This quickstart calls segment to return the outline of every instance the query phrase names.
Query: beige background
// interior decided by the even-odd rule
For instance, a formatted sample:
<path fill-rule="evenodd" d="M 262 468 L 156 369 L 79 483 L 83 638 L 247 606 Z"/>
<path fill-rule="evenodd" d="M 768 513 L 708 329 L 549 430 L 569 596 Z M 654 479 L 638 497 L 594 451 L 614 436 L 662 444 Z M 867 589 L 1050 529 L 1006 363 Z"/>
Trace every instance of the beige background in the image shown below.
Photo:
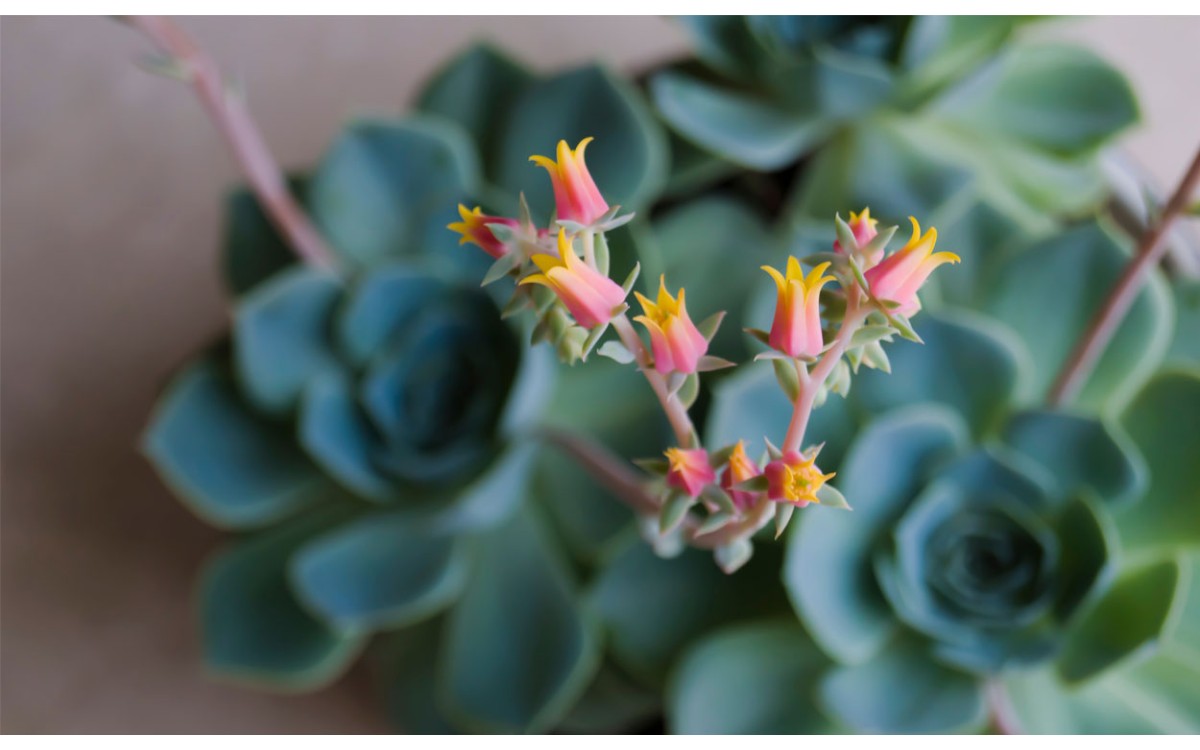
<path fill-rule="evenodd" d="M 136 451 L 136 441 L 162 378 L 223 326 L 223 302 L 214 267 L 222 191 L 237 173 L 189 92 L 177 83 L 145 74 L 131 63 L 149 47 L 129 29 L 102 19 L 5 19 L 0 30 L 2 212 L 0 299 L 2 382 L 2 601 L 0 605 L 0 727 L 7 732 L 321 732 L 386 731 L 359 672 L 317 696 L 277 697 L 220 685 L 202 677 L 190 601 L 192 573 L 220 539 L 171 498 Z M 666 19 L 650 17 L 586 19 L 185 19 L 184 23 L 245 86 L 251 106 L 276 154 L 290 167 L 311 164 L 345 118 L 353 113 L 398 111 L 437 64 L 475 36 L 488 36 L 543 70 L 598 56 L 625 70 L 636 70 L 684 50 L 684 35 Z M 1038 35 L 1083 41 L 1126 70 L 1141 93 L 1146 123 L 1127 139 L 1128 146 L 1162 183 L 1173 182 L 1200 137 L 1200 116 L 1195 99 L 1200 19 L 1066 19 L 1039 30 Z"/>

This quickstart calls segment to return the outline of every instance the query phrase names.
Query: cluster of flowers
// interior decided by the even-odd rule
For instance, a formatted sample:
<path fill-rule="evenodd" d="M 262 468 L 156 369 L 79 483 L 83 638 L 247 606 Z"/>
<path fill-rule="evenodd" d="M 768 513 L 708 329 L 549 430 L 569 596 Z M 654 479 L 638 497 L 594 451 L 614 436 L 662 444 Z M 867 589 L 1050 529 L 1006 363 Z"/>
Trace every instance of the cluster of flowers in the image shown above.
<path fill-rule="evenodd" d="M 799 258 L 789 257 L 783 270 L 763 266 L 777 285 L 777 303 L 770 331 L 746 330 L 769 348 L 754 359 L 772 360 L 778 380 L 794 409 L 781 449 L 764 437 L 767 452 L 759 462 L 749 458 L 744 441 L 712 451 L 702 446 L 687 412 L 699 389 L 698 373 L 735 365 L 707 351 L 725 313 L 719 312 L 696 325 L 689 315 L 683 289 L 672 295 L 662 277 L 655 301 L 633 291 L 644 313 L 634 318 L 648 333 L 648 348 L 627 317 L 627 298 L 637 278 L 637 267 L 621 285 L 609 277 L 606 232 L 631 220 L 632 214 L 621 215 L 619 206 L 610 207 L 591 177 L 583 158 L 590 137 L 573 149 L 560 140 L 555 160 L 535 155 L 530 160 L 549 171 L 556 201 L 555 231 L 534 225 L 523 197 L 518 218 L 492 216 L 460 206 L 461 221 L 449 226 L 497 260 L 484 279 L 485 285 L 510 275 L 518 281 L 505 315 L 531 309 L 537 319 L 533 340 L 554 342 L 561 358 L 570 363 L 586 359 L 610 327 L 618 334 L 596 351 L 621 363 L 636 365 L 646 376 L 673 427 L 678 445 L 665 450 L 665 458 L 638 462 L 647 472 L 657 512 L 643 524 L 651 541 L 663 555 L 689 544 L 714 550 L 717 563 L 729 573 L 746 563 L 752 552 L 751 537 L 774 518 L 778 537 L 796 509 L 812 503 L 849 507 L 817 464 L 820 446 L 802 448 L 809 415 L 831 392 L 846 394 L 851 376 L 861 366 L 890 369 L 882 344 L 896 335 L 919 341 L 907 319 L 921 309 L 917 292 L 936 266 L 959 259 L 951 252 L 934 252 L 936 229 L 923 233 L 914 218 L 912 238 L 898 251 L 885 253 L 896 227 L 880 230 L 868 210 L 850 214 L 849 223 L 837 217 L 837 239 L 832 250 L 803 259 L 813 267 L 806 274 Z"/>

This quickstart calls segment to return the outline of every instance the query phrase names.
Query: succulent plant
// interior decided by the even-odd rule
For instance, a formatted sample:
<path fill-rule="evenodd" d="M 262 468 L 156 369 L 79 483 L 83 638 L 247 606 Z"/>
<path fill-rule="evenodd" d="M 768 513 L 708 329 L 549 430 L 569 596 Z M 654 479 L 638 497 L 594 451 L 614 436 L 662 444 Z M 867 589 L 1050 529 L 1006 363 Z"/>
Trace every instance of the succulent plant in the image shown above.
<path fill-rule="evenodd" d="M 1171 294 L 1159 278 L 1144 290 L 1083 398 L 1091 407 L 1055 411 L 1036 406 L 1064 353 L 1052 343 L 1075 335 L 1099 300 L 1089 298 L 1092 284 L 1105 289 L 1125 256 L 1116 234 L 1087 224 L 1026 245 L 993 270 L 988 308 L 1007 324 L 949 307 L 914 321 L 926 345 L 899 344 L 891 354 L 894 376 L 863 373 L 845 401 L 831 401 L 811 428 L 828 443 L 853 514 L 815 509 L 794 520 L 782 577 L 799 621 L 778 618 L 727 628 L 693 645 L 672 677 L 668 700 L 669 725 L 681 732 L 931 732 L 984 730 L 992 717 L 1003 730 L 1038 732 L 1195 732 L 1200 725 L 1200 707 L 1183 686 L 1197 677 L 1187 651 L 1200 626 L 1200 579 L 1195 579 L 1200 541 L 1200 475 L 1189 458 L 1200 446 L 1194 424 L 1175 416 L 1200 414 L 1200 362 L 1177 355 L 1155 375 L 1169 347 Z M 710 429 L 725 440 L 776 416 L 770 372 L 732 378 L 718 388 Z M 1021 271 L 1032 263 L 1053 270 L 1070 265 L 1088 288 L 1047 270 L 1036 276 Z M 745 691 L 736 685 L 750 675 L 787 689 Z M 1060 287 L 1061 299 L 1045 296 L 1042 281 Z M 1118 697 L 1138 694 L 1137 706 Z"/>

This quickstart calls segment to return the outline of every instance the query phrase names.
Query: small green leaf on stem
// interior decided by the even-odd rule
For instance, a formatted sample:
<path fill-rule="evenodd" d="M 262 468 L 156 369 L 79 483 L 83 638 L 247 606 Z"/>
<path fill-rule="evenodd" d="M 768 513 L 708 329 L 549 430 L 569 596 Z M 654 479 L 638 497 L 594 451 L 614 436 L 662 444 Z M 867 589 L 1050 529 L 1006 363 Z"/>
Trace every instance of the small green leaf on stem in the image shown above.
<path fill-rule="evenodd" d="M 766 492 L 769 488 L 769 481 L 766 476 L 761 474 L 734 485 L 733 489 L 738 491 L 753 492 Z"/>
<path fill-rule="evenodd" d="M 695 503 L 694 499 L 682 493 L 672 492 L 662 506 L 659 518 L 659 533 L 668 534 L 677 528 L 683 520 L 689 510 Z"/>
<path fill-rule="evenodd" d="M 850 506 L 841 492 L 831 485 L 825 484 L 818 490 L 817 495 L 819 503 L 823 506 L 834 508 L 850 510 Z"/>
<path fill-rule="evenodd" d="M 736 363 L 722 358 L 711 355 L 705 355 L 700 358 L 697 367 L 698 372 L 707 372 L 734 367 Z"/>
<path fill-rule="evenodd" d="M 698 528 L 696 532 L 696 536 L 712 533 L 726 526 L 735 519 L 734 515 L 724 512 L 718 512 L 710 515 Z"/>
<path fill-rule="evenodd" d="M 695 402 L 699 394 L 699 387 L 700 383 L 698 375 L 694 373 L 689 375 L 685 378 L 676 395 L 682 405 L 686 409 L 690 408 Z"/>
<path fill-rule="evenodd" d="M 772 362 L 778 383 L 790 402 L 795 403 L 800 395 L 800 384 L 795 361 L 789 358 L 784 359 L 773 359 Z"/>
<path fill-rule="evenodd" d="M 741 538 L 716 548 L 714 552 L 714 559 L 721 570 L 728 575 L 734 573 L 749 561 L 753 554 L 753 546 L 749 539 Z"/>
<path fill-rule="evenodd" d="M 614 340 L 610 340 L 597 349 L 597 354 L 613 360 L 620 364 L 631 364 L 634 360 L 634 356 L 620 341 Z"/>
<path fill-rule="evenodd" d="M 786 529 L 790 521 L 795 510 L 795 506 L 790 503 L 781 502 L 776 504 L 775 519 L 775 539 L 779 539 Z"/>
<path fill-rule="evenodd" d="M 736 513 L 737 509 L 731 497 L 720 487 L 714 484 L 709 484 L 701 493 L 702 498 L 714 504 L 723 511 L 727 513 Z"/>
<path fill-rule="evenodd" d="M 637 280 L 640 273 L 640 262 L 637 262 L 622 284 L 622 288 L 627 295 L 629 294 Z"/>

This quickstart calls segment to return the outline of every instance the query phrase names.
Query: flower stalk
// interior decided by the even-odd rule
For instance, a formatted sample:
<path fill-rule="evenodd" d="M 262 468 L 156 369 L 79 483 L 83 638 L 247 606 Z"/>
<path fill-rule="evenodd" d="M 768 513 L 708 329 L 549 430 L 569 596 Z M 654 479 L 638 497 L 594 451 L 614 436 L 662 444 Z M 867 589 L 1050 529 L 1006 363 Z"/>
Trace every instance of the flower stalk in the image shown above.
<path fill-rule="evenodd" d="M 127 21 L 146 36 L 175 63 L 182 77 L 195 91 L 201 103 L 229 147 L 266 215 L 301 260 L 319 267 L 333 269 L 337 266 L 336 259 L 315 227 L 288 189 L 284 175 L 269 150 L 261 133 L 239 97 L 229 95 L 215 62 L 186 32 L 171 20 L 158 16 L 129 16 Z"/>

